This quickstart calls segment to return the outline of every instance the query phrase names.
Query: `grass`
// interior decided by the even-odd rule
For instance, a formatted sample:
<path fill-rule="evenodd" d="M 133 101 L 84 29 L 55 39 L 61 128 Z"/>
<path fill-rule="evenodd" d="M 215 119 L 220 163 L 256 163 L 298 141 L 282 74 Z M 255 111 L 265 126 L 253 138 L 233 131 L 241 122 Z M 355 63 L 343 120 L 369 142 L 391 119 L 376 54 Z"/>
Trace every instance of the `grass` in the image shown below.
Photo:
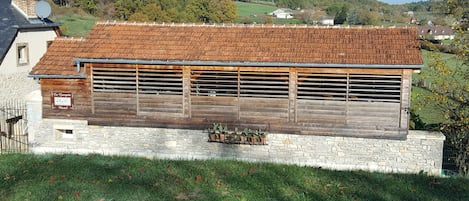
<path fill-rule="evenodd" d="M 53 20 L 61 24 L 61 30 L 65 36 L 74 37 L 86 37 L 93 26 L 97 20 L 95 17 L 87 15 L 77 15 L 73 14 L 71 15 L 65 15 L 58 17 L 57 18 Z"/>
<path fill-rule="evenodd" d="M 412 89 L 411 99 L 412 98 L 411 104 L 412 102 L 411 108 L 413 108 L 415 112 L 422 120 L 426 125 L 436 124 L 440 123 L 444 121 L 443 111 L 432 103 L 421 104 L 428 101 L 423 97 L 427 96 L 431 96 L 431 92 L 426 89 L 414 86 Z M 436 53 L 440 55 L 442 60 L 450 69 L 454 70 L 461 67 L 461 63 L 454 54 L 440 53 Z M 428 66 L 432 60 L 431 56 L 434 52 L 422 50 L 422 54 L 424 59 L 424 66 L 420 74 L 414 74 L 413 77 L 414 83 L 419 79 L 428 71 Z M 426 82 L 433 82 L 431 81 L 439 78 L 435 77 L 425 77 Z M 467 82 L 467 81 L 461 78 L 461 82 Z"/>
<path fill-rule="evenodd" d="M 434 104 L 428 103 L 423 104 L 423 102 L 427 99 L 423 98 L 432 94 L 429 90 L 415 86 L 412 87 L 411 102 L 411 108 L 414 108 L 413 112 L 418 115 L 423 122 L 431 127 L 444 121 L 444 112 Z"/>
<path fill-rule="evenodd" d="M 235 1 L 237 2 L 233 2 L 237 5 L 238 10 L 237 11 L 238 17 L 236 21 L 239 23 L 252 22 L 264 24 L 267 18 L 272 21 L 268 23 L 279 24 L 301 24 L 301 21 L 297 19 L 281 19 L 275 18 L 268 16 L 268 12 L 269 13 L 276 10 L 278 8 L 274 5 L 263 1 L 259 1 L 262 3 L 253 3 Z"/>
<path fill-rule="evenodd" d="M 237 12 L 239 17 L 247 17 L 255 15 L 260 15 L 267 14 L 271 12 L 276 10 L 278 8 L 273 5 L 260 4 L 243 2 L 235 1 L 237 2 L 233 2 L 237 5 L 238 10 Z"/>
<path fill-rule="evenodd" d="M 441 178 L 423 175 L 370 173 L 361 171 L 332 171 L 315 168 L 287 165 L 214 160 L 208 161 L 187 161 L 153 160 L 140 158 L 90 155 L 85 156 L 71 155 L 45 155 L 7 154 L 0 157 L 0 201 L 35 200 L 89 200 L 93 201 L 122 200 L 462 200 L 466 199 L 469 191 L 469 179 L 460 177 Z"/>

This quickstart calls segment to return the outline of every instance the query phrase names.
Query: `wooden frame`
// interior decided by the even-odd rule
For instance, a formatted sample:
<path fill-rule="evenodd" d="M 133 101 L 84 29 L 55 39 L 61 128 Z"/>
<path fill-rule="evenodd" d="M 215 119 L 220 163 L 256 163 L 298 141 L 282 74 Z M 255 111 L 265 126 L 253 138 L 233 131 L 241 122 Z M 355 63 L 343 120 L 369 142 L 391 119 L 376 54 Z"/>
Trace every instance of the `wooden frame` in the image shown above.
<path fill-rule="evenodd" d="M 57 114 L 52 110 L 46 110 L 43 117 L 66 118 L 72 117 L 87 119 L 89 124 L 183 128 L 202 129 L 213 123 L 222 123 L 238 127 L 256 127 L 273 132 L 281 132 L 301 134 L 330 135 L 402 139 L 407 134 L 408 116 L 406 109 L 409 103 L 410 82 L 412 70 L 392 69 L 303 68 L 287 67 L 253 67 L 189 66 L 85 63 L 87 78 L 77 83 L 71 83 L 76 90 L 70 90 L 76 98 L 76 104 L 80 106 L 69 112 L 61 112 Z M 43 93 L 53 89 L 45 82 L 42 87 Z M 42 79 L 57 82 L 66 81 L 63 79 Z"/>

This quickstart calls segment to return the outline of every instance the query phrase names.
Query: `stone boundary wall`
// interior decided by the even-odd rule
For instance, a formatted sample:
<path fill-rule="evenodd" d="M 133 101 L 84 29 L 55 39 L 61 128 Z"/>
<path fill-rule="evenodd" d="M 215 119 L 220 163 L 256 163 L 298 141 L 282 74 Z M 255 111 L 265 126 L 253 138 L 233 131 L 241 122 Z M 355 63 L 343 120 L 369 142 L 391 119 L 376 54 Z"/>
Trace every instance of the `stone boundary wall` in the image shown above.
<path fill-rule="evenodd" d="M 410 131 L 406 140 L 395 140 L 303 135 L 282 134 L 278 133 L 268 135 L 267 141 L 268 145 L 250 145 L 228 144 L 209 142 L 207 132 L 199 130 L 168 129 L 158 128 L 114 127 L 88 125 L 88 121 L 76 120 L 42 119 L 40 93 L 36 92 L 31 95 L 33 101 L 28 102 L 28 119 L 30 146 L 31 152 L 40 154 L 45 153 L 61 153 L 119 155 L 125 155 L 152 158 L 171 159 L 232 159 L 246 161 L 267 162 L 291 164 L 341 170 L 359 170 L 400 173 L 414 173 L 425 172 L 432 175 L 441 175 L 444 136 L 440 132 Z"/>

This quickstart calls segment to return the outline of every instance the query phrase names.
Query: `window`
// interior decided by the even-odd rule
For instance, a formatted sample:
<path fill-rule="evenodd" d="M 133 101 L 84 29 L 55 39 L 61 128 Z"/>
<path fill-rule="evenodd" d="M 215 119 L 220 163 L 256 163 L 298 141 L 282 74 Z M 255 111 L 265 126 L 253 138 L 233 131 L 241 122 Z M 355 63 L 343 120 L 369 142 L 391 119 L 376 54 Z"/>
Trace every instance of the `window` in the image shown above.
<path fill-rule="evenodd" d="M 238 97 L 238 71 L 227 71 L 205 70 L 193 70 L 191 73 L 191 95 L 196 96 L 225 96 Z"/>
<path fill-rule="evenodd" d="M 94 92 L 121 93 L 136 93 L 136 73 L 135 69 L 115 68 L 93 68 L 93 86 Z"/>
<path fill-rule="evenodd" d="M 93 97 L 94 113 L 103 114 L 124 114 L 155 115 L 162 114 L 174 116 L 179 116 L 183 114 L 183 105 L 182 101 L 183 89 L 182 68 L 172 67 L 150 66 L 138 66 L 138 68 L 129 68 L 121 67 L 117 64 L 94 64 L 98 67 L 93 67 L 92 71 Z"/>
<path fill-rule="evenodd" d="M 399 103 L 400 101 L 401 75 L 384 75 L 362 74 L 343 74 L 321 73 L 298 73 L 298 99 L 315 100 L 351 101 L 376 102 L 390 102 Z"/>
<path fill-rule="evenodd" d="M 26 43 L 21 43 L 17 44 L 17 62 L 18 66 L 22 66 L 30 64 L 29 63 L 29 55 L 28 44 Z"/>
<path fill-rule="evenodd" d="M 401 83 L 401 75 L 369 75 L 351 74 L 349 77 L 349 90 L 348 97 L 349 101 L 355 101 L 378 102 L 390 102 L 399 103 L 401 95 L 400 93 Z"/>
<path fill-rule="evenodd" d="M 182 69 L 147 69 L 138 69 L 138 85 L 139 93 L 142 94 L 167 95 L 182 95 L 183 91 L 182 80 Z"/>
<path fill-rule="evenodd" d="M 347 74 L 317 73 L 298 73 L 298 99 L 323 100 L 346 101 L 347 79 Z"/>
<path fill-rule="evenodd" d="M 289 72 L 259 72 L 241 71 L 240 76 L 240 97 L 267 98 L 288 98 L 289 92 Z"/>
<path fill-rule="evenodd" d="M 75 140 L 76 139 L 73 125 L 54 125 L 53 127 L 56 140 L 63 141 Z"/>

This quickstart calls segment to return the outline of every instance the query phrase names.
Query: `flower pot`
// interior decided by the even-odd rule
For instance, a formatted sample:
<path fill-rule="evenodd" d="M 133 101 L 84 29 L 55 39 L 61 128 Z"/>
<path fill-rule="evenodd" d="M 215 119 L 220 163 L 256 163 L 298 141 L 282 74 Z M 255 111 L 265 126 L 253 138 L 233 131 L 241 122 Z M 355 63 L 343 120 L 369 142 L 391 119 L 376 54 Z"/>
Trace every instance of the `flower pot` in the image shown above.
<path fill-rule="evenodd" d="M 247 139 L 247 137 L 245 136 L 240 136 L 240 143 L 242 144 L 246 143 Z"/>
<path fill-rule="evenodd" d="M 223 142 L 227 139 L 225 137 L 226 135 L 222 133 L 222 134 L 219 135 L 219 139 L 222 143 Z"/>
<path fill-rule="evenodd" d="M 217 135 L 215 133 L 211 133 L 210 135 L 209 133 L 209 140 L 212 141 L 216 141 L 217 139 Z"/>
<path fill-rule="evenodd" d="M 262 144 L 266 144 L 266 137 L 264 136 L 259 138 L 260 140 L 261 145 Z"/>

